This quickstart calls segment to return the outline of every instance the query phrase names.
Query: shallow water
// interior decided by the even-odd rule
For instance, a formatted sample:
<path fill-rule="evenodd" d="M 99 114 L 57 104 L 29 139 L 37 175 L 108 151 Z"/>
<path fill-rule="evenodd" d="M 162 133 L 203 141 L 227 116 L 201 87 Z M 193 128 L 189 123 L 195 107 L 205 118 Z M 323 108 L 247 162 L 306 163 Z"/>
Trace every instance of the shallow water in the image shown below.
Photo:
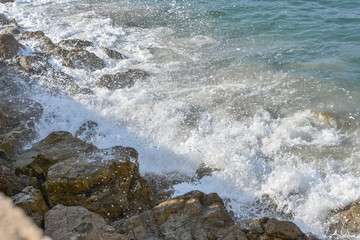
<path fill-rule="evenodd" d="M 56 130 L 76 131 L 83 122 L 90 120 L 99 123 L 93 143 L 100 147 L 119 145 L 131 146 L 139 151 L 141 173 L 176 174 L 192 177 L 202 164 L 215 169 L 212 175 L 195 182 L 187 182 L 175 185 L 177 195 L 196 189 L 206 192 L 217 192 L 226 202 L 228 208 L 238 220 L 270 216 L 293 220 L 305 232 L 309 231 L 324 237 L 331 212 L 360 198 L 359 131 L 360 71 L 360 2 L 348 0 L 338 2 L 297 0 L 247 1 L 203 0 L 191 1 L 149 0 L 125 1 L 119 0 L 80 1 L 25 0 L 0 5 L 0 10 L 15 18 L 27 30 L 42 30 L 55 42 L 70 38 L 78 38 L 93 41 L 96 47 L 88 48 L 106 61 L 107 68 L 93 72 L 69 69 L 59 65 L 60 59 L 51 59 L 53 66 L 75 77 L 79 85 L 92 88 L 95 95 L 59 96 L 36 88 L 33 97 L 44 105 L 45 113 L 38 127 L 39 139 Z M 97 88 L 93 84 L 102 74 L 123 71 L 130 68 L 142 69 L 150 73 L 150 77 L 136 83 L 134 87 L 113 91 Z M 109 59 L 99 49 L 100 45 L 122 52 L 129 59 L 118 61 Z M 31 53 L 31 43 L 28 43 L 27 55 Z M 43 86 L 50 79 L 43 79 Z"/>

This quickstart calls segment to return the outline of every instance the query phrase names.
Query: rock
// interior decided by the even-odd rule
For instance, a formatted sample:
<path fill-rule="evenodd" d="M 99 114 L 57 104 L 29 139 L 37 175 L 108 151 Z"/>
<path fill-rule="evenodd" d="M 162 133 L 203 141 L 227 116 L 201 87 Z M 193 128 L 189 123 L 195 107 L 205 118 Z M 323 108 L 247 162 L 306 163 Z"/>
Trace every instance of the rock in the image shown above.
<path fill-rule="evenodd" d="M 0 233 L 1 239 L 22 240 L 52 240 L 49 238 L 44 236 L 43 231 L 32 222 L 24 213 L 20 208 L 14 206 L 11 200 L 0 193 Z"/>
<path fill-rule="evenodd" d="M 49 209 L 45 202 L 42 194 L 41 191 L 31 186 L 24 188 L 21 192 L 12 197 L 13 201 L 14 200 L 15 205 L 23 209 L 27 215 L 31 217 L 34 222 L 40 227 L 44 226 L 43 225 L 44 218 L 45 214 Z"/>
<path fill-rule="evenodd" d="M 98 127 L 98 125 L 96 122 L 92 121 L 87 121 L 81 125 L 75 134 L 75 138 L 76 137 L 86 142 L 91 143 L 92 141 L 96 136 L 96 131 Z"/>
<path fill-rule="evenodd" d="M 59 42 L 59 46 L 60 45 L 68 47 L 78 48 L 91 47 L 95 45 L 91 42 L 86 40 L 74 39 L 69 39 L 67 40 L 62 40 Z"/>
<path fill-rule="evenodd" d="M 43 110 L 42 106 L 38 103 L 32 100 L 28 99 L 14 98 L 3 100 L 0 104 L 0 114 L 1 118 L 0 123 L 0 151 L 3 151 L 9 158 L 13 157 L 21 152 L 24 146 L 32 140 L 35 136 L 35 128 L 34 123 L 37 122 L 42 114 Z"/>
<path fill-rule="evenodd" d="M 63 204 L 69 206 L 82 206 L 103 216 L 110 219 L 115 219 L 123 216 L 132 215 L 145 210 L 153 206 L 153 194 L 146 180 L 140 176 L 137 161 L 137 153 L 134 149 L 118 146 L 108 149 L 99 149 L 94 146 L 74 137 L 69 132 L 54 132 L 38 143 L 34 144 L 33 148 L 29 150 L 13 162 L 18 172 L 37 177 L 42 184 L 46 196 L 50 205 L 54 206 L 58 204 Z"/>
<path fill-rule="evenodd" d="M 97 81 L 95 85 L 98 87 L 105 87 L 109 89 L 110 90 L 114 90 L 128 87 L 132 87 L 135 83 L 135 81 L 140 80 L 148 76 L 148 73 L 145 72 L 141 70 L 135 69 L 131 69 L 125 72 L 120 72 L 113 75 L 108 74 L 104 75 Z"/>
<path fill-rule="evenodd" d="M 215 193 L 207 194 L 197 191 L 193 191 L 186 194 L 164 202 L 158 205 L 152 209 L 141 214 L 127 219 L 122 219 L 113 223 L 113 225 L 118 232 L 127 236 L 132 239 L 217 239 L 217 233 L 223 229 L 234 225 L 233 221 L 226 210 L 220 197 Z"/>
<path fill-rule="evenodd" d="M 14 2 L 14 0 L 0 0 L 0 3 L 3 3 Z"/>
<path fill-rule="evenodd" d="M 18 62 L 21 67 L 26 71 L 33 73 L 38 73 L 38 74 L 44 71 L 49 67 L 48 60 L 44 57 L 36 55 L 34 56 L 19 56 L 18 58 Z"/>
<path fill-rule="evenodd" d="M 45 233 L 49 236 L 54 240 L 70 240 L 68 239 L 96 240 L 100 239 L 105 240 L 114 240 L 127 239 L 116 233 L 114 229 L 110 226 L 106 225 L 105 220 L 98 214 L 91 212 L 86 209 L 82 207 L 69 207 L 61 205 L 57 205 L 48 212 L 46 213 L 45 220 Z"/>
<path fill-rule="evenodd" d="M 263 219 L 256 220 L 250 228 L 247 235 L 250 240 L 267 239 L 302 240 L 308 240 L 307 236 L 293 223 L 288 221 L 280 221 L 273 218 L 261 218 Z"/>
<path fill-rule="evenodd" d="M 57 56 L 61 56 L 65 57 L 68 53 L 68 51 L 67 50 L 55 45 L 51 40 L 50 38 L 45 35 L 42 31 L 38 31 L 30 32 L 32 31 L 27 31 L 22 33 L 17 36 L 18 40 L 29 44 L 33 49 L 47 52 L 48 53 Z"/>
<path fill-rule="evenodd" d="M 95 54 L 85 50 L 81 49 L 73 49 L 68 53 L 66 57 L 61 63 L 62 66 L 79 69 L 87 69 L 91 71 L 93 71 L 104 68 L 105 64 L 103 60 L 96 56 Z"/>
<path fill-rule="evenodd" d="M 7 34 L 0 34 L 0 58 L 7 59 L 9 59 L 16 55 L 20 47 L 20 46 L 19 42 L 15 39 L 13 35 Z"/>
<path fill-rule="evenodd" d="M 360 234 L 360 200 L 358 200 L 351 203 L 351 204 L 347 206 L 333 217 L 332 216 L 331 222 L 329 228 L 328 235 L 338 234 L 342 235 L 359 236 Z"/>
<path fill-rule="evenodd" d="M 101 48 L 105 54 L 109 57 L 113 59 L 125 59 L 128 57 L 126 57 L 122 54 L 114 50 L 109 49 L 104 47 L 101 47 Z"/>
<path fill-rule="evenodd" d="M 86 143 L 78 139 L 73 137 L 71 133 L 62 131 L 53 132 L 40 142 L 34 144 L 32 148 L 27 151 L 16 159 L 14 160 L 13 164 L 16 169 L 20 173 L 35 177 L 40 177 L 45 178 L 47 175 L 48 168 L 56 163 L 72 157 L 78 156 L 79 152 L 84 153 L 96 151 L 98 149 L 94 146 Z"/>
<path fill-rule="evenodd" d="M 5 161 L 5 159 L 0 158 L 0 191 L 9 196 L 12 196 L 20 192 L 24 188 L 29 185 L 33 185 L 33 181 L 31 178 L 24 176 L 19 176 L 15 174 L 15 169 L 9 163 Z"/>

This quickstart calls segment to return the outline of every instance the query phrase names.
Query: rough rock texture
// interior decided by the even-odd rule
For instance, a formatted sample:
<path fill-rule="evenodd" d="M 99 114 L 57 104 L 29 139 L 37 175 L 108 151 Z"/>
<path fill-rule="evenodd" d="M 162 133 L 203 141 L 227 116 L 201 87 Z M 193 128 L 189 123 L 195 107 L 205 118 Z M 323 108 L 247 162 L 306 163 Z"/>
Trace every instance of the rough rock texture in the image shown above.
<path fill-rule="evenodd" d="M 0 239 L 9 240 L 50 240 L 50 238 L 44 236 L 43 231 L 34 224 L 29 218 L 25 216 L 24 212 L 19 208 L 15 207 L 10 199 L 6 198 L 1 192 L 0 194 Z"/>
<path fill-rule="evenodd" d="M 91 42 L 86 40 L 74 39 L 70 39 L 66 40 L 61 40 L 59 43 L 59 45 L 69 47 L 78 48 L 91 47 L 95 45 Z"/>
<path fill-rule="evenodd" d="M 19 172 L 32 176 L 38 177 L 39 181 L 43 183 L 45 194 L 51 206 L 62 204 L 70 206 L 83 206 L 90 210 L 98 213 L 107 218 L 112 219 L 128 215 L 132 215 L 145 210 L 153 206 L 153 193 L 146 180 L 140 176 L 137 161 L 137 153 L 135 149 L 118 146 L 108 149 L 104 149 L 100 150 L 94 146 L 74 137 L 69 132 L 54 132 L 38 143 L 34 144 L 34 147 L 15 160 L 14 165 Z"/>
<path fill-rule="evenodd" d="M 137 80 L 140 80 L 147 77 L 148 75 L 149 74 L 141 70 L 135 69 L 131 69 L 125 72 L 120 72 L 113 75 L 107 74 L 102 76 L 96 84 L 97 87 L 105 87 L 109 89 L 110 90 L 114 90 L 122 88 L 131 87 L 134 85 Z"/>
<path fill-rule="evenodd" d="M 6 156 L 10 158 L 21 152 L 23 147 L 30 141 L 35 137 L 34 123 L 38 121 L 43 111 L 42 106 L 38 103 L 32 100 L 28 99 L 14 98 L 3 100 L 0 104 L 0 149 Z"/>
<path fill-rule="evenodd" d="M 114 50 L 109 49 L 104 47 L 101 48 L 105 54 L 109 57 L 113 59 L 126 59 L 126 57 L 122 54 Z"/>
<path fill-rule="evenodd" d="M 45 214 L 49 209 L 45 202 L 45 201 L 42 194 L 40 190 L 35 188 L 31 186 L 28 186 L 19 193 L 12 197 L 14 201 L 15 205 L 23 209 L 27 215 L 31 217 L 34 222 L 39 226 L 42 227 Z"/>
<path fill-rule="evenodd" d="M 91 143 L 92 141 L 96 136 L 96 131 L 98 127 L 98 123 L 97 123 L 93 121 L 88 121 L 84 123 L 83 123 L 76 132 L 74 136 L 86 142 Z"/>
<path fill-rule="evenodd" d="M 3 3 L 14 2 L 14 0 L 0 0 L 0 3 Z"/>
<path fill-rule="evenodd" d="M 46 213 L 45 220 L 45 231 L 46 235 L 50 236 L 54 240 L 67 240 L 71 239 L 92 240 L 114 240 L 127 239 L 116 233 L 114 229 L 110 226 L 106 225 L 105 220 L 98 214 L 91 212 L 86 209 L 82 207 L 69 207 L 61 205 L 57 205 L 48 212 Z"/>
<path fill-rule="evenodd" d="M 32 31 L 27 31 L 18 35 L 17 38 L 19 41 L 23 42 L 33 48 L 33 49 L 43 51 L 56 56 L 61 56 L 65 57 L 68 53 L 68 51 L 54 44 L 49 37 L 47 37 L 42 31 L 38 31 L 30 32 Z"/>
<path fill-rule="evenodd" d="M 220 197 L 214 193 L 207 195 L 198 191 L 193 191 L 182 196 L 163 202 L 152 209 L 141 214 L 128 219 L 122 219 L 112 224 L 118 232 L 127 236 L 132 239 L 217 239 L 217 232 L 234 224 L 229 214 L 226 210 Z"/>
<path fill-rule="evenodd" d="M 33 73 L 38 73 L 38 74 L 46 70 L 49 66 L 48 61 L 45 57 L 36 55 L 34 56 L 19 56 L 18 58 L 18 62 L 19 64 L 25 71 Z"/>
<path fill-rule="evenodd" d="M 20 46 L 19 42 L 15 39 L 13 35 L 9 34 L 0 34 L 0 58 L 7 59 L 9 59 L 16 55 L 20 47 Z"/>
<path fill-rule="evenodd" d="M 11 164 L 2 159 L 3 156 L 0 155 L 0 192 L 2 192 L 9 196 L 12 196 L 20 192 L 24 188 L 29 185 L 33 185 L 33 179 L 29 177 L 23 176 L 19 176 L 15 174 L 15 169 L 12 168 Z"/>
<path fill-rule="evenodd" d="M 308 239 L 306 235 L 293 223 L 288 221 L 281 221 L 271 218 L 261 218 L 263 219 L 256 220 L 250 228 L 247 234 L 248 238 L 252 240 L 258 240 L 267 239 L 271 240 L 274 239 L 298 240 L 306 240 Z"/>
<path fill-rule="evenodd" d="M 328 234 L 331 235 L 335 233 L 335 235 L 337 234 L 355 236 L 360 236 L 360 200 L 353 202 L 340 212 L 337 214 L 332 218 L 332 222 L 330 225 Z"/>
<path fill-rule="evenodd" d="M 96 56 L 95 54 L 85 50 L 81 49 L 73 49 L 68 53 L 66 57 L 61 63 L 64 66 L 72 68 L 81 69 L 87 69 L 91 71 L 93 71 L 104 68 L 105 64 L 103 60 Z"/>

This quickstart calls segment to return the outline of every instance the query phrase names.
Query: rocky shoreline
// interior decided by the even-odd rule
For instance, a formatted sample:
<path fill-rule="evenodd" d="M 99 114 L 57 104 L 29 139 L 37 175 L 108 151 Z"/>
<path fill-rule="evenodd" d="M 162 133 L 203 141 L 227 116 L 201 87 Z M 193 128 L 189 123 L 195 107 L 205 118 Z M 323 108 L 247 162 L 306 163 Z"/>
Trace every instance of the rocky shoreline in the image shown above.
<path fill-rule="evenodd" d="M 266 217 L 249 221 L 235 222 L 225 207 L 223 200 L 215 193 L 206 194 L 198 191 L 192 191 L 184 195 L 171 198 L 173 185 L 177 182 L 162 176 L 141 176 L 139 172 L 138 155 L 137 151 L 130 147 L 116 146 L 102 150 L 86 141 L 96 127 L 96 122 L 85 122 L 74 136 L 70 132 L 59 131 L 53 132 L 39 142 L 33 143 L 36 136 L 36 126 L 43 113 L 42 106 L 27 96 L 26 89 L 36 82 L 39 77 L 47 77 L 53 80 L 41 84 L 57 94 L 73 96 L 79 94 L 92 94 L 92 90 L 78 86 L 73 77 L 52 67 L 48 60 L 54 57 L 62 58 L 61 65 L 72 68 L 94 71 L 105 67 L 104 61 L 86 48 L 95 45 L 91 42 L 77 39 L 63 40 L 56 44 L 41 31 L 30 32 L 24 30 L 13 20 L 9 20 L 6 15 L 0 13 L 0 96 L 2 100 L 0 104 L 0 192 L 0 211 L 0 235 L 8 239 L 91 239 L 245 239 L 251 240 L 264 239 L 318 239 L 310 233 L 304 234 L 294 223 Z M 353 239 L 339 236 L 351 235 L 360 236 L 360 205 L 357 200 L 349 206 L 332 214 L 332 223 L 329 228 L 328 237 L 334 239 Z M 96 82 L 96 86 L 114 90 L 121 88 L 132 87 L 135 82 L 148 77 L 147 73 L 138 69 L 132 69 L 125 72 L 104 75 Z M 113 49 L 101 48 L 109 58 L 121 60 L 127 57 Z M 213 171 L 205 166 L 198 171 L 199 178 Z M 30 41 L 31 42 L 32 55 L 21 55 L 22 49 L 29 48 Z M 33 221 L 29 222 L 13 205 L 20 207 Z M 23 150 L 28 144 L 32 144 L 31 148 Z"/>

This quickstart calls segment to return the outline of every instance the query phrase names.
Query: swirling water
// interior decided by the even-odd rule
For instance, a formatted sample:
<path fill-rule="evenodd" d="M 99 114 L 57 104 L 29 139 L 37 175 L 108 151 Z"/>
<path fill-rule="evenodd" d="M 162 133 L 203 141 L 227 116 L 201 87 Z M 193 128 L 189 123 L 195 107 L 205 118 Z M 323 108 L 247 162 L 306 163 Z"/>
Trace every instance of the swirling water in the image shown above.
<path fill-rule="evenodd" d="M 238 220 L 269 216 L 293 220 L 305 232 L 309 231 L 324 237 L 333 211 L 360 198 L 359 124 L 360 98 L 360 2 L 353 0 L 336 1 L 324 0 L 267 0 L 192 0 L 77 0 L 25 0 L 1 5 L 0 9 L 16 19 L 27 30 L 42 30 L 56 42 L 63 39 L 78 38 L 94 41 L 95 47 L 89 49 L 105 60 L 108 67 L 91 73 L 59 66 L 60 59 L 52 59 L 51 64 L 75 77 L 78 84 L 92 88 L 96 94 L 88 96 L 57 96 L 37 92 L 34 98 L 45 106 L 45 113 L 38 127 L 40 138 L 55 130 L 66 130 L 73 133 L 84 121 L 91 120 L 99 123 L 96 136 L 91 140 L 100 148 L 119 144 L 136 148 L 140 154 L 139 161 L 142 174 L 153 173 L 171 176 L 175 174 L 192 177 L 202 164 L 215 169 L 211 175 L 194 182 L 184 182 L 175 186 L 176 195 L 195 189 L 207 192 L 216 192 L 226 200 L 227 206 Z M 93 83 L 103 74 L 124 71 L 129 68 L 137 68 L 150 72 L 150 77 L 131 88 L 112 91 L 96 88 Z M 129 58 L 121 61 L 110 60 L 98 49 L 101 45 L 123 53 Z"/>

